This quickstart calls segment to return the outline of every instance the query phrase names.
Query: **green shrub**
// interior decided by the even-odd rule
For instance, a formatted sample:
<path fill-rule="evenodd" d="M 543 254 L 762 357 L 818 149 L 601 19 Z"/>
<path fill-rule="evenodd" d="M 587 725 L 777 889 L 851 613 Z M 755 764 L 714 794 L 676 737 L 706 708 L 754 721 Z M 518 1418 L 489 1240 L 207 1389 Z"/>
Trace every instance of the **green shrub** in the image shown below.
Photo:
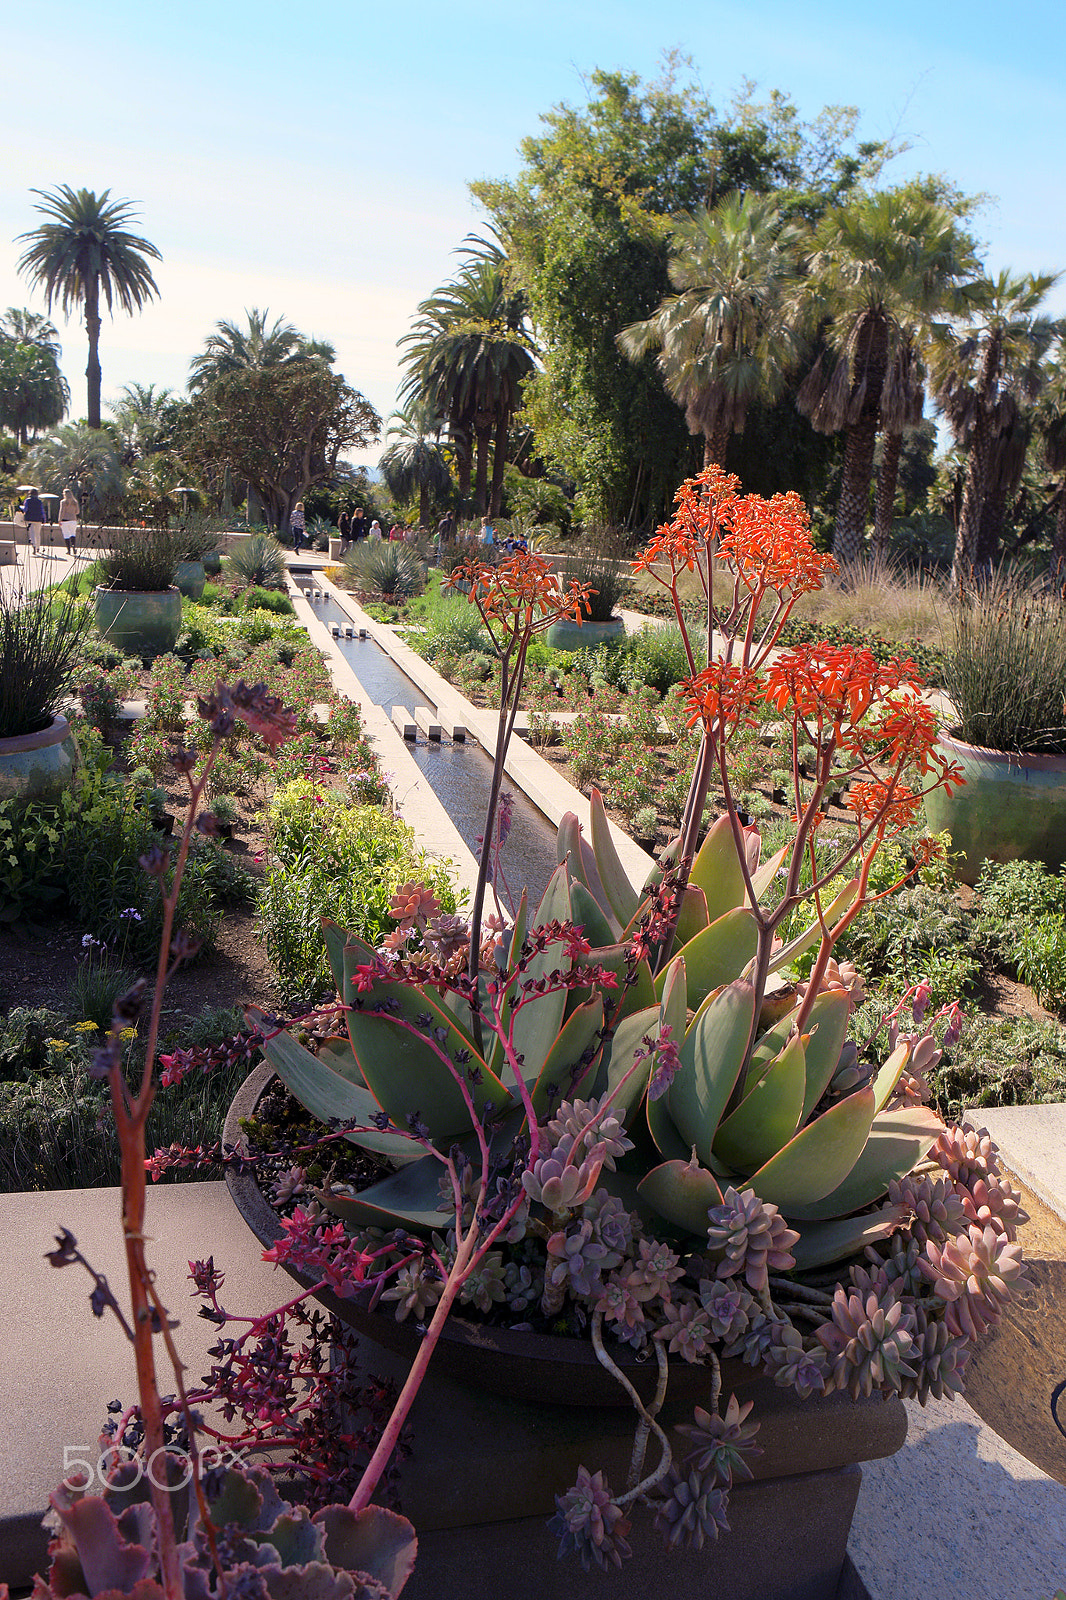
<path fill-rule="evenodd" d="M 293 605 L 287 593 L 258 586 L 254 586 L 243 593 L 239 598 L 240 609 L 245 611 L 252 610 L 260 610 L 283 616 L 291 616 L 295 614 Z"/>
<path fill-rule="evenodd" d="M 956 710 L 961 738 L 969 743 L 1002 751 L 1066 754 L 1066 619 L 1059 594 L 1047 594 L 1006 580 L 992 584 L 975 595 L 962 595 L 952 610 L 944 666 L 944 689 Z"/>
<path fill-rule="evenodd" d="M 269 813 L 272 860 L 260 901 L 259 914 L 268 953 L 277 971 L 284 1004 L 293 1007 L 316 1001 L 334 988 L 320 928 L 321 917 L 329 917 L 377 946 L 393 923 L 388 910 L 390 896 L 405 880 L 420 879 L 433 889 L 445 910 L 454 911 L 456 902 L 445 864 L 430 860 L 417 848 L 411 828 L 372 806 L 351 806 L 333 791 L 320 792 L 307 780 L 297 780 L 276 791 Z"/>
<path fill-rule="evenodd" d="M 672 686 L 690 675 L 690 668 L 684 646 L 683 634 L 675 622 L 655 626 L 645 626 L 641 633 L 627 642 L 627 654 L 633 678 L 648 685 L 663 695 Z"/>
<path fill-rule="evenodd" d="M 344 560 L 347 577 L 360 591 L 386 598 L 409 596 L 419 594 L 424 586 L 422 563 L 415 552 L 402 541 L 383 542 L 363 540 L 349 550 Z"/>
<path fill-rule="evenodd" d="M 236 546 L 224 564 L 227 575 L 243 587 L 259 587 L 272 590 L 286 590 L 286 568 L 282 546 L 270 535 L 253 535 L 243 544 Z"/>

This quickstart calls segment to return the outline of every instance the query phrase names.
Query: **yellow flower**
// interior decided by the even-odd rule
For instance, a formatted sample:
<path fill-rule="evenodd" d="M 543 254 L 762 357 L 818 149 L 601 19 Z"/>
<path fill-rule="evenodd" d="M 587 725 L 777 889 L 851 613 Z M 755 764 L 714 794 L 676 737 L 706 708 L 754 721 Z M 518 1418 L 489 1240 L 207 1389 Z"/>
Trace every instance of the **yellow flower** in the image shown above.
<path fill-rule="evenodd" d="M 128 1042 L 136 1037 L 136 1027 L 128 1027 L 121 1030 L 119 1037 L 122 1042 Z"/>
<path fill-rule="evenodd" d="M 57 1052 L 61 1053 L 69 1049 L 70 1045 L 68 1041 L 54 1038 L 48 1038 L 45 1043 Z"/>
<path fill-rule="evenodd" d="M 83 1034 L 93 1033 L 94 1034 L 98 1031 L 97 1024 L 89 1020 L 84 1020 L 75 1024 L 72 1031 Z"/>

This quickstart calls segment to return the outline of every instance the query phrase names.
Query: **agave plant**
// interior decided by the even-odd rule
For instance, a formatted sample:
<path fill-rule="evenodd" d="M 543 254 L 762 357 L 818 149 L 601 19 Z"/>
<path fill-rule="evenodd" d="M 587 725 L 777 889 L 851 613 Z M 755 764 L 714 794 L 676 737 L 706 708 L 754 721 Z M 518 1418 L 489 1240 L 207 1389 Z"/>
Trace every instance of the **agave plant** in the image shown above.
<path fill-rule="evenodd" d="M 286 586 L 286 569 L 282 548 L 273 536 L 259 534 L 236 546 L 225 563 L 227 573 L 245 586 L 284 590 Z"/>
<path fill-rule="evenodd" d="M 387 598 L 404 598 L 421 592 L 424 582 L 422 565 L 416 553 L 406 544 L 397 540 L 385 542 L 362 541 L 347 553 L 344 564 L 356 585 L 364 592 Z"/>

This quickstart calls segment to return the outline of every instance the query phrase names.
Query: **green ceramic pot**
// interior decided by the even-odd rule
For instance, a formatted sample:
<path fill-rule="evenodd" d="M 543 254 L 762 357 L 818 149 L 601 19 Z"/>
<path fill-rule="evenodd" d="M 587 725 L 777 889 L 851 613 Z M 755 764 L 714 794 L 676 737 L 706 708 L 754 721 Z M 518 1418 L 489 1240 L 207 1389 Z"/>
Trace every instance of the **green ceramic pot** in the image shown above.
<path fill-rule="evenodd" d="M 175 583 L 182 595 L 193 600 L 199 600 L 202 595 L 206 581 L 206 565 L 200 560 L 179 561 L 176 568 Z"/>
<path fill-rule="evenodd" d="M 585 621 L 580 625 L 572 620 L 563 619 L 551 625 L 544 636 L 549 647 L 570 652 L 585 649 L 596 649 L 600 644 L 625 638 L 625 624 L 621 618 L 613 618 L 606 622 Z"/>
<path fill-rule="evenodd" d="M 166 590 L 150 592 L 129 592 L 98 587 L 95 591 L 95 618 L 98 633 L 127 654 L 151 657 L 172 652 L 181 629 L 181 593 L 175 585 Z"/>
<path fill-rule="evenodd" d="M 949 796 L 940 788 L 926 798 L 925 809 L 931 831 L 950 831 L 954 849 L 963 853 L 956 872 L 965 883 L 975 883 L 984 859 L 1000 862 L 1018 859 L 1040 861 L 1056 872 L 1066 861 L 1066 756 L 1023 756 L 966 744 L 951 732 L 940 734 L 938 742 L 944 757 L 960 766 L 966 782 Z"/>
<path fill-rule="evenodd" d="M 79 760 L 75 739 L 67 719 L 61 715 L 55 715 L 48 727 L 37 732 L 0 739 L 0 800 L 48 801 L 55 798 L 72 784 Z"/>
<path fill-rule="evenodd" d="M 202 562 L 206 575 L 213 578 L 220 575 L 222 566 L 222 556 L 220 551 L 215 550 L 205 554 Z"/>

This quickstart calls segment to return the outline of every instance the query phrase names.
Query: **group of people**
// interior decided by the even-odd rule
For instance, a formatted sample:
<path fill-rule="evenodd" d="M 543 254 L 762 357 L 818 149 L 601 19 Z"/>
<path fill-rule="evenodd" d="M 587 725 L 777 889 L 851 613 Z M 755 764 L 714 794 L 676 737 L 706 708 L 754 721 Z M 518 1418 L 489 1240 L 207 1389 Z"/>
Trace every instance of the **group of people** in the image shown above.
<path fill-rule="evenodd" d="M 372 543 L 388 540 L 393 542 L 406 541 L 413 542 L 424 530 L 406 529 L 402 523 L 393 524 L 386 536 L 379 519 L 369 520 L 361 506 L 352 511 L 344 509 L 337 520 L 342 554 L 355 544 L 365 539 Z M 524 539 L 509 537 L 500 541 L 490 518 L 482 516 L 478 542 L 487 549 L 497 545 L 507 553 L 529 548 Z M 289 518 L 294 551 L 299 553 L 307 538 L 304 502 L 297 501 Z M 448 546 L 456 536 L 455 514 L 448 510 L 441 518 L 436 527 L 437 548 Z"/>
<path fill-rule="evenodd" d="M 19 509 L 19 514 L 27 530 L 28 545 L 35 554 L 39 554 L 43 529 L 49 519 L 38 489 L 29 490 Z M 80 513 L 80 504 L 68 486 L 63 492 L 59 508 L 58 519 L 67 555 L 71 557 L 75 555 Z"/>

